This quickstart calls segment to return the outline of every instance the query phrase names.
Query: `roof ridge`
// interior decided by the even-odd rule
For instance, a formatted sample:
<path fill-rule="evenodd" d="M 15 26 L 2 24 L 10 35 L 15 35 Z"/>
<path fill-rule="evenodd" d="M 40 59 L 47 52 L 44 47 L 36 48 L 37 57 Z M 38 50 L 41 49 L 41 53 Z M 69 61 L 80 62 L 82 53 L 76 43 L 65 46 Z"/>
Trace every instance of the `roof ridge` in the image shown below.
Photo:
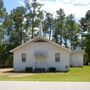
<path fill-rule="evenodd" d="M 9 51 L 12 52 L 17 49 L 23 46 L 28 44 L 28 43 L 32 42 L 37 39 L 40 38 L 41 38 L 51 43 L 64 49 L 70 52 L 71 52 L 71 50 L 65 47 L 61 46 L 61 45 L 54 42 L 50 40 L 48 40 L 48 39 L 41 36 L 38 36 L 36 37 L 31 40 L 30 40 L 23 44 Z"/>

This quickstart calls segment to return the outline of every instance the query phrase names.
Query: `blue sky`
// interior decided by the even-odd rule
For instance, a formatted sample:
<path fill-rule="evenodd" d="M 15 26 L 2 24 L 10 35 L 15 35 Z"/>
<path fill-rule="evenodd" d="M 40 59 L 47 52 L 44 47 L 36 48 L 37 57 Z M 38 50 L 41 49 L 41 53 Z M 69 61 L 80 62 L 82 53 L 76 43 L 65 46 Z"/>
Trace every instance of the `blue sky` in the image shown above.
<path fill-rule="evenodd" d="M 90 9 L 90 0 L 36 0 L 39 2 L 45 5 L 41 8 L 44 10 L 50 12 L 54 14 L 55 17 L 56 13 L 55 14 L 56 10 L 57 10 L 61 8 L 63 8 L 66 14 L 66 15 L 73 14 L 75 15 L 75 18 L 79 18 L 78 19 L 85 16 L 86 11 Z M 3 0 L 6 8 L 7 8 L 7 11 L 10 12 L 10 11 L 18 6 L 19 6 L 23 5 L 24 7 L 24 5 L 23 0 Z"/>
<path fill-rule="evenodd" d="M 4 1 L 4 5 L 6 8 L 9 13 L 10 11 L 18 6 L 19 6 L 19 0 L 2 0 Z"/>

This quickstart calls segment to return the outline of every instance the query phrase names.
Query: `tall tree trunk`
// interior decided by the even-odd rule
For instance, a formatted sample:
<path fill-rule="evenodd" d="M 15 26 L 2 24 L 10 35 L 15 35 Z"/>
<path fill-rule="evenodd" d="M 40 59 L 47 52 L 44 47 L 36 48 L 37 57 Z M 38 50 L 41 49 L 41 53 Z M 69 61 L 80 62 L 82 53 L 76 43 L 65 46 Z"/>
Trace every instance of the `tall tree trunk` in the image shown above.
<path fill-rule="evenodd" d="M 50 30 L 49 41 L 51 38 L 51 29 L 52 29 L 50 24 Z"/>
<path fill-rule="evenodd" d="M 33 40 L 34 34 L 33 36 L 34 30 L 34 21 L 32 19 L 32 37 L 31 37 Z"/>
<path fill-rule="evenodd" d="M 66 48 L 68 47 L 67 44 L 67 39 L 64 39 L 65 43 L 64 44 Z"/>
<path fill-rule="evenodd" d="M 62 32 L 62 28 L 61 30 L 60 41 L 60 45 L 62 45 L 62 36 L 63 38 Z"/>

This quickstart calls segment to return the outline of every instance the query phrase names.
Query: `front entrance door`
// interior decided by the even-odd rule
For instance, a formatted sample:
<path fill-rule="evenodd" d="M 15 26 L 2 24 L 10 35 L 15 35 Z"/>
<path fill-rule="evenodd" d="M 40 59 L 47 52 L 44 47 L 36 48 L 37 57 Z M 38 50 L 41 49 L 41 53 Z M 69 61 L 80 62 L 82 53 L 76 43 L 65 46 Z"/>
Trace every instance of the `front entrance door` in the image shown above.
<path fill-rule="evenodd" d="M 47 58 L 43 57 L 36 57 L 35 68 L 45 68 L 46 66 L 46 60 L 45 59 Z"/>

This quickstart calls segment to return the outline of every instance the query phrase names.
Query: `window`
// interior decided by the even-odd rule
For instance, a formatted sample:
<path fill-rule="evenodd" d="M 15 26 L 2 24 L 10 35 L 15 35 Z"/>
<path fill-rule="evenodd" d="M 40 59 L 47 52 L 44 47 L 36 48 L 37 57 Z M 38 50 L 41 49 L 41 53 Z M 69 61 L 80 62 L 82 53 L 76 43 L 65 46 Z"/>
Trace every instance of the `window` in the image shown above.
<path fill-rule="evenodd" d="M 60 53 L 55 53 L 55 62 L 60 62 Z"/>
<path fill-rule="evenodd" d="M 22 53 L 22 62 L 26 62 L 26 53 Z"/>

